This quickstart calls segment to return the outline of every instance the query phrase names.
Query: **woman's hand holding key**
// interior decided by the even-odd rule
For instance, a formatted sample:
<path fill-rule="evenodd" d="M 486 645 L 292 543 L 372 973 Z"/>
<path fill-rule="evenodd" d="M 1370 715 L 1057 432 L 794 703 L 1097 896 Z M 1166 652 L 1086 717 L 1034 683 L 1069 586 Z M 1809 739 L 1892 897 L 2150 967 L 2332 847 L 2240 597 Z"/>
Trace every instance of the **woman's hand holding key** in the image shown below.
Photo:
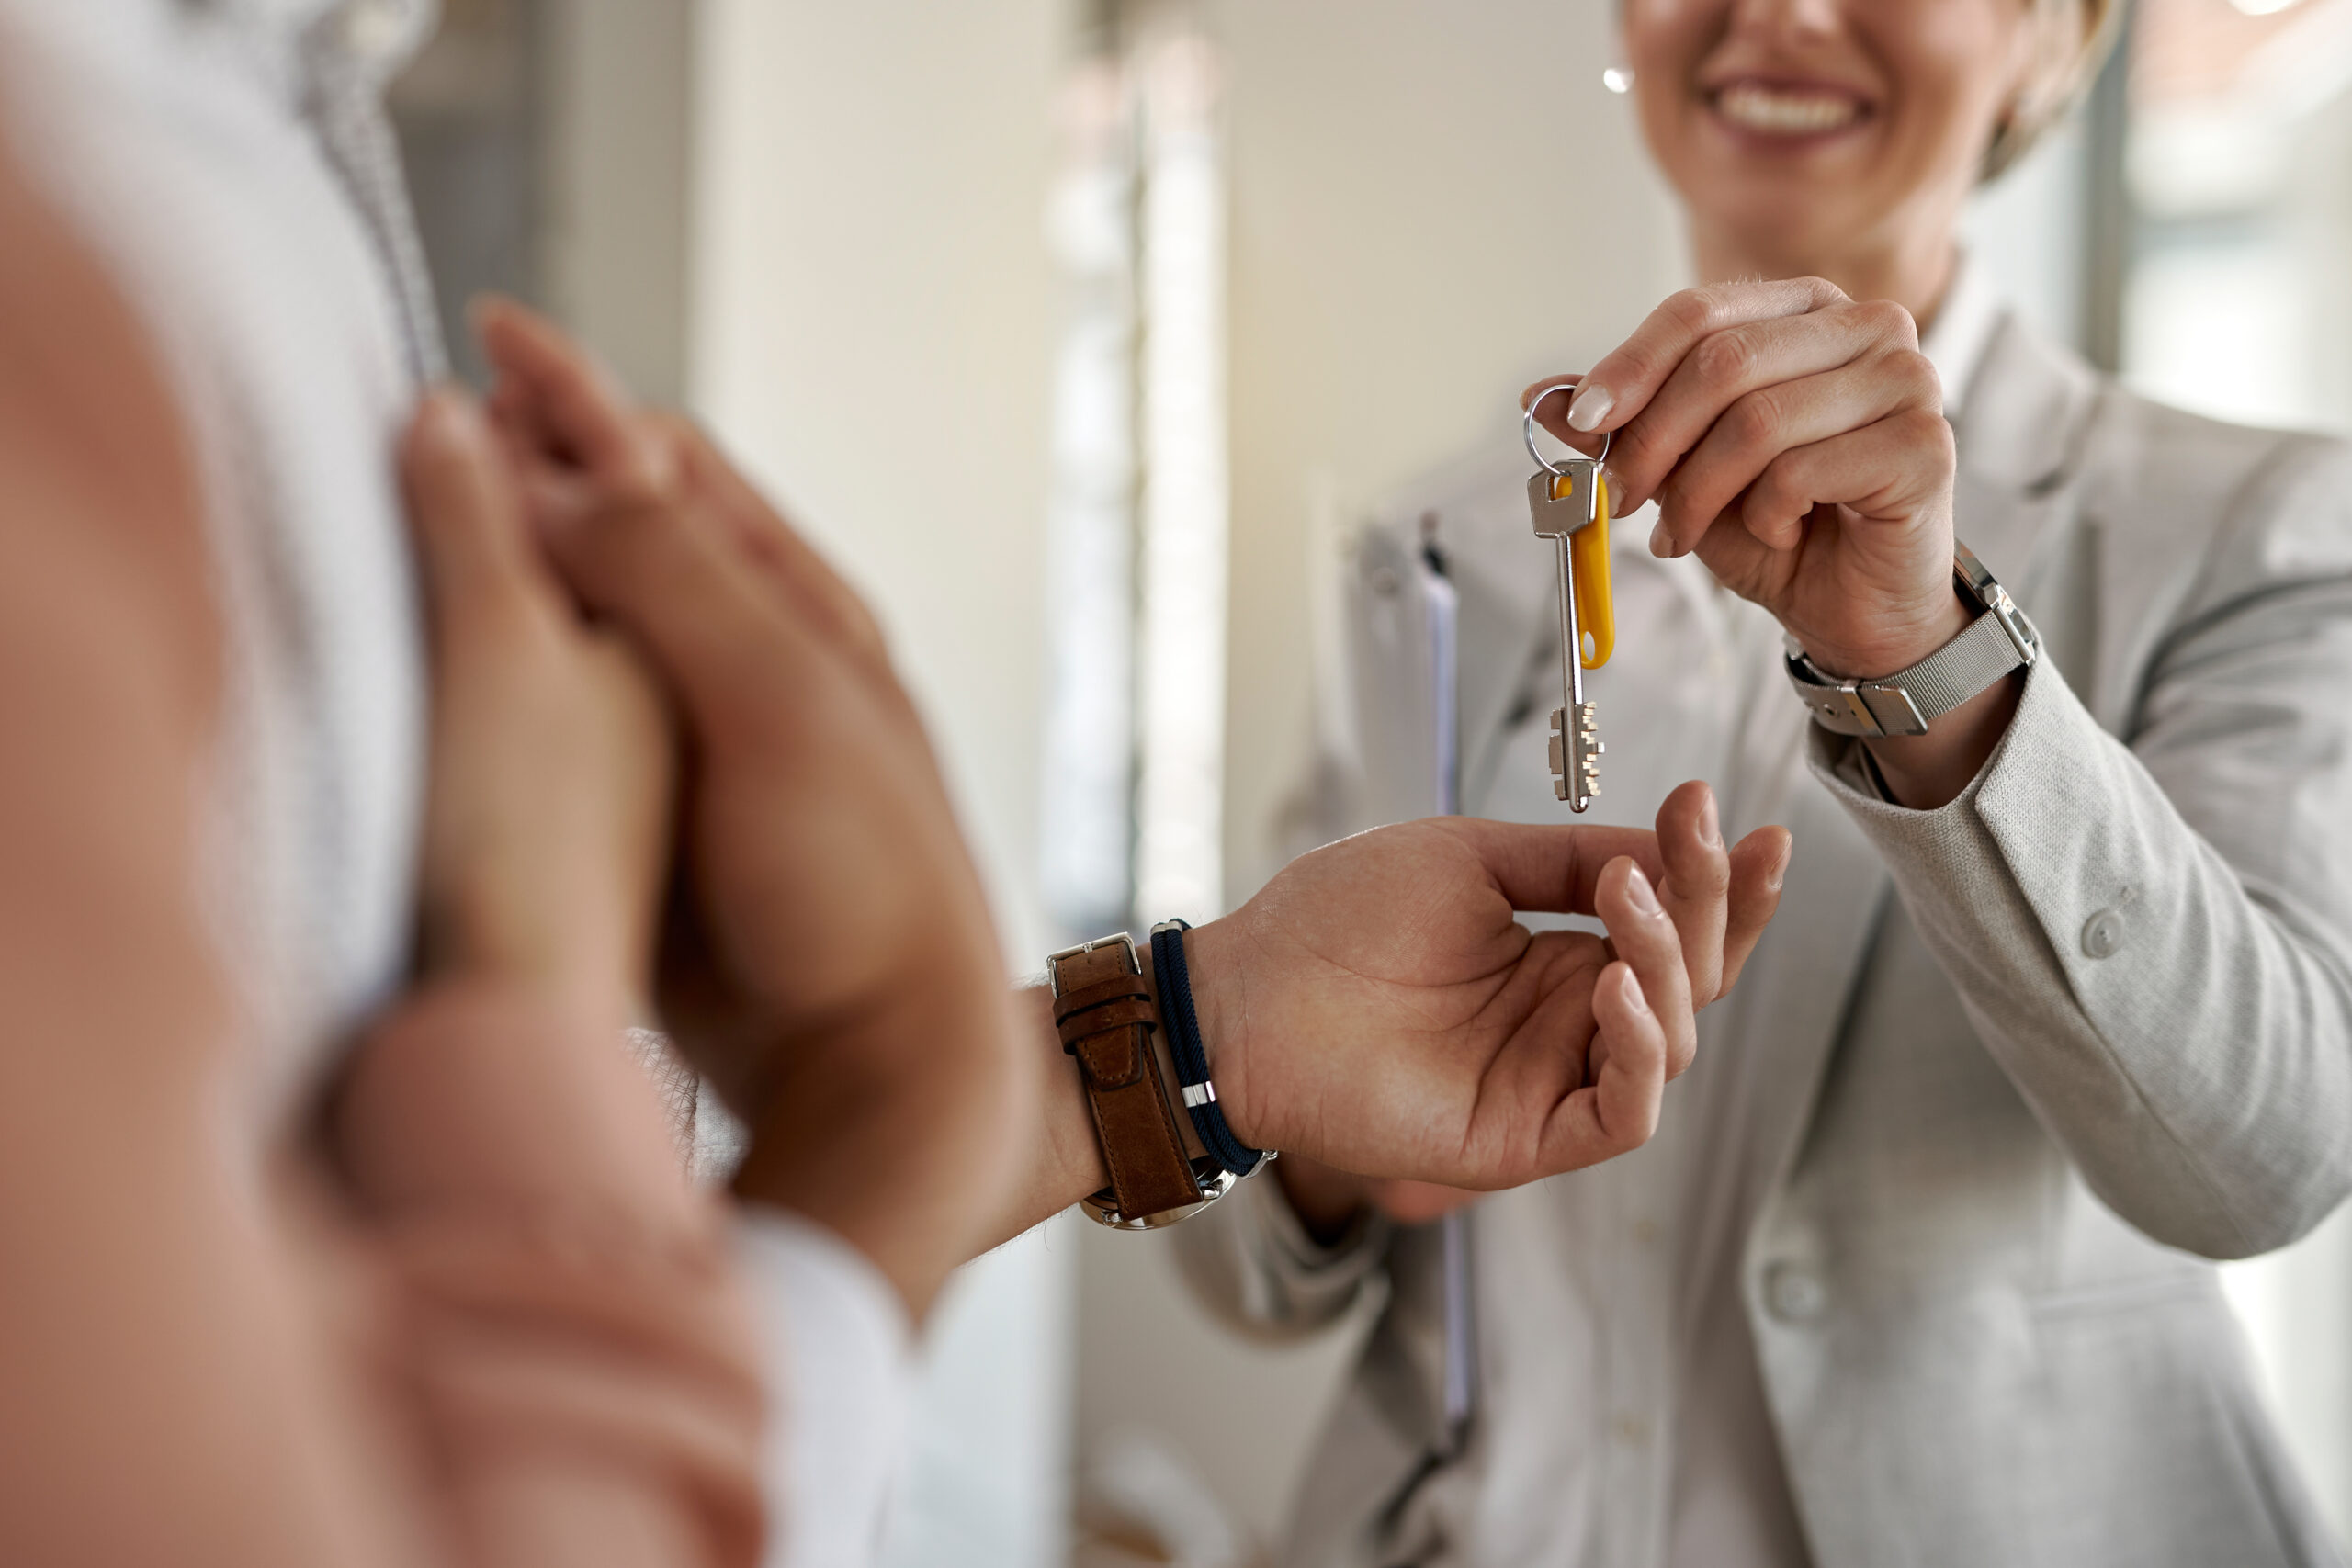
<path fill-rule="evenodd" d="M 1650 548 L 1662 558 L 1694 553 L 1728 589 L 1768 608 L 1823 670 L 1854 679 L 1892 675 L 1950 642 L 1973 618 L 1952 588 L 1954 438 L 1942 412 L 1942 388 L 1908 311 L 1890 301 L 1857 301 L 1819 278 L 1720 284 L 1674 294 L 1580 380 L 1572 403 L 1551 398 L 1537 415 L 1550 432 L 1584 449 L 1611 432 L 1611 492 L 1620 515 L 1655 499 L 1660 511 Z M 1898 799 L 1919 807 L 1940 805 L 1961 790 L 1990 753 L 2014 708 L 2017 682 L 2004 682 L 1943 717 L 1928 736 L 1872 739 L 1870 744 Z M 1563 378 L 1529 388 L 1530 399 Z"/>

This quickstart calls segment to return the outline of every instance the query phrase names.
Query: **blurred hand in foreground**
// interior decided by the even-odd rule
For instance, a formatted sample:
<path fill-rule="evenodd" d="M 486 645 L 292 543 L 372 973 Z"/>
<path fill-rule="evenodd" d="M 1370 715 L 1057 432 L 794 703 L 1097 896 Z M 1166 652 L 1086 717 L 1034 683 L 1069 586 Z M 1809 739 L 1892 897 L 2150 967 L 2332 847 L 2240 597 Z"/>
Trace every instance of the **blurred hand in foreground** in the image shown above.
<path fill-rule="evenodd" d="M 651 923 L 665 863 L 672 776 L 668 732 L 656 686 L 622 637 L 584 621 L 538 554 L 514 477 L 481 412 L 464 392 L 441 389 L 427 396 L 401 446 L 402 479 L 424 579 L 433 659 L 431 761 L 421 874 L 424 961 L 429 976 L 497 977 L 619 1031 L 641 1003 L 652 944 Z"/>
<path fill-rule="evenodd" d="M 978 1250 L 985 1223 L 1002 1208 L 1015 1153 L 1034 1144 L 1035 1055 L 1017 1050 L 1006 962 L 930 744 L 868 611 L 836 574 L 690 423 L 632 409 L 604 373 L 551 325 L 516 306 L 492 301 L 477 319 L 499 380 L 491 401 L 547 550 L 582 604 L 631 637 L 659 671 L 683 724 L 685 777 L 673 896 L 658 971 L 663 1021 L 754 1132 L 737 1190 L 787 1205 L 831 1227 L 865 1252 L 921 1311 L 948 1268 Z"/>

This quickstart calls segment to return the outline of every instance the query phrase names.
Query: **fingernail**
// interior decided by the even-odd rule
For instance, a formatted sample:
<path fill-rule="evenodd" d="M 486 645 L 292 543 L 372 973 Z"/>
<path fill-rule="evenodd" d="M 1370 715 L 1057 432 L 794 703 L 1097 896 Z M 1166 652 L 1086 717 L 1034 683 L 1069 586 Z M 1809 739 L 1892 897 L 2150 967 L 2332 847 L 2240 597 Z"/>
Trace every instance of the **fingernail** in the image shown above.
<path fill-rule="evenodd" d="M 1723 844 L 1716 800 L 1710 790 L 1705 796 L 1699 823 L 1700 833 L 1703 842 L 1710 848 L 1721 848 Z"/>
<path fill-rule="evenodd" d="M 1628 897 L 1637 911 L 1646 916 L 1655 916 L 1663 912 L 1652 885 L 1637 864 L 1631 867 L 1627 886 Z"/>
<path fill-rule="evenodd" d="M 1793 840 L 1791 839 L 1768 878 L 1768 886 L 1772 892 L 1777 893 L 1781 891 L 1786 874 L 1793 860 Z"/>
<path fill-rule="evenodd" d="M 1602 471 L 1610 500 L 1611 520 L 1627 515 L 1635 509 L 1630 502 L 1630 494 L 1614 468 L 1604 467 Z"/>
<path fill-rule="evenodd" d="M 424 397 L 417 417 L 417 435 L 419 440 L 439 449 L 450 452 L 477 448 L 485 434 L 480 413 L 469 393 L 453 386 L 441 386 L 432 389 Z"/>
<path fill-rule="evenodd" d="M 1649 550 L 1657 558 L 1673 559 L 1677 553 L 1674 541 L 1665 523 L 1661 521 L 1654 526 L 1648 544 Z"/>
<path fill-rule="evenodd" d="M 1637 1013 L 1647 1014 L 1650 1010 L 1645 995 L 1638 979 L 1627 965 L 1623 988 L 1629 1006 Z"/>
<path fill-rule="evenodd" d="M 1592 432 L 1606 418 L 1613 406 L 1613 396 L 1606 388 L 1588 382 L 1580 386 L 1574 397 L 1567 416 L 1567 422 L 1571 427 L 1580 432 Z"/>

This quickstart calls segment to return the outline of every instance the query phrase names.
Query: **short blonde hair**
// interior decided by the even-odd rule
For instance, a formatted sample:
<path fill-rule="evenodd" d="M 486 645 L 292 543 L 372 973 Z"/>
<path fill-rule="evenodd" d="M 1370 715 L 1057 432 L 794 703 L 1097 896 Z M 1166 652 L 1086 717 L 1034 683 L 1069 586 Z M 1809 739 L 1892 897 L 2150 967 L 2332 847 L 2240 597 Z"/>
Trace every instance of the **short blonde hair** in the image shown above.
<path fill-rule="evenodd" d="M 2025 0 L 2034 14 L 2036 62 L 2033 74 L 1997 124 L 1980 172 L 1980 181 L 1990 181 L 2020 160 L 2052 127 L 2063 119 L 2089 88 L 2115 43 L 2121 9 L 2120 0 Z"/>

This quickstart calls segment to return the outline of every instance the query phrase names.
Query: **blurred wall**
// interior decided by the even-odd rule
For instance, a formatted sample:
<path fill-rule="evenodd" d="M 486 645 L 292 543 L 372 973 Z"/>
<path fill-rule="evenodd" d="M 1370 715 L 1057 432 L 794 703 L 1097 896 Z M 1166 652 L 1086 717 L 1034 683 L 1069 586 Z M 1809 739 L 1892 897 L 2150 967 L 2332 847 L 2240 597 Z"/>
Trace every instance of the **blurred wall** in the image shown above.
<path fill-rule="evenodd" d="M 1224 57 L 1230 246 L 1231 633 L 1226 808 L 1227 899 L 1244 899 L 1276 866 L 1281 805 L 1306 764 L 1310 734 L 1309 550 L 1390 489 L 1482 439 L 1515 439 L 1517 390 L 1543 371 L 1580 367 L 1623 334 L 1680 276 L 1673 218 L 1637 149 L 1629 104 L 1600 85 L 1611 52 L 1610 7 L 1534 0 L 1208 0 L 1206 16 Z M 1079 1443 L 1082 1456 L 1112 1431 L 1140 1427 L 1161 1435 L 1197 1468 L 1249 1531 L 1270 1540 L 1363 1324 L 1292 1348 L 1249 1345 L 1217 1329 L 1187 1298 L 1161 1238 L 1091 1232 L 1080 1240 Z"/>
<path fill-rule="evenodd" d="M 1043 232 L 1054 90 L 1064 57 L 1065 19 L 1059 0 L 995 0 L 984 6 L 891 0 L 703 0 L 693 41 L 692 209 L 684 378 L 694 404 L 874 604 L 932 729 L 1016 966 L 1036 967 L 1044 949 L 1035 886 L 1043 609 L 1039 558 L 1046 485 L 1051 277 Z M 1067 1496 L 1069 1257 L 1050 1227 L 966 1272 L 934 1317 L 915 1468 L 904 1491 L 891 1562 L 1025 1568 L 1057 1561 Z"/>
<path fill-rule="evenodd" d="M 1673 218 L 1639 148 L 1629 100 L 1606 93 L 1600 73 L 1613 57 L 1612 7 L 1544 0 L 1217 0 L 1211 7 L 1230 70 L 1233 574 L 1227 883 L 1230 898 L 1243 898 L 1273 869 L 1278 804 L 1306 763 L 1310 676 L 1306 621 L 1309 518 L 1321 506 L 1347 524 L 1389 489 L 1483 439 L 1510 438 L 1519 388 L 1544 371 L 1579 367 L 1623 335 L 1680 276 Z"/>
<path fill-rule="evenodd" d="M 686 393 L 688 251 L 691 239 L 693 47 L 697 6 L 668 0 L 536 0 L 542 60 L 541 111 L 540 290 L 548 307 L 594 344 L 638 395 L 650 401 L 675 405 Z"/>

